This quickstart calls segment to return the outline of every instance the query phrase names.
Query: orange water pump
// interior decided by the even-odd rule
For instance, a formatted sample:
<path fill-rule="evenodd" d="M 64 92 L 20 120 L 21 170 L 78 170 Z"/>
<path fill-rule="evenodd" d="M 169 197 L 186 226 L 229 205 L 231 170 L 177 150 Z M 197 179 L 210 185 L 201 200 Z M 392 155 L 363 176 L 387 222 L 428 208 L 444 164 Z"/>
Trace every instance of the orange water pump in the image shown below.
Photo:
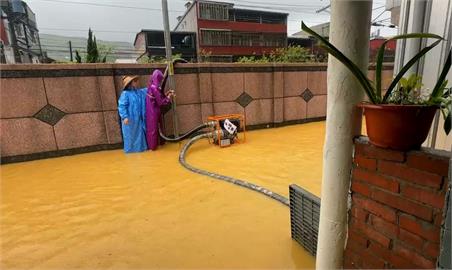
<path fill-rule="evenodd" d="M 235 143 L 241 143 L 245 142 L 246 138 L 246 124 L 244 115 L 240 114 L 228 114 L 226 115 L 221 115 L 211 116 L 207 118 L 208 122 L 214 122 L 213 128 L 213 132 L 216 132 L 217 136 L 214 137 L 209 141 L 220 146 L 221 147 L 227 147 Z M 240 139 L 239 137 L 238 133 L 241 133 Z"/>

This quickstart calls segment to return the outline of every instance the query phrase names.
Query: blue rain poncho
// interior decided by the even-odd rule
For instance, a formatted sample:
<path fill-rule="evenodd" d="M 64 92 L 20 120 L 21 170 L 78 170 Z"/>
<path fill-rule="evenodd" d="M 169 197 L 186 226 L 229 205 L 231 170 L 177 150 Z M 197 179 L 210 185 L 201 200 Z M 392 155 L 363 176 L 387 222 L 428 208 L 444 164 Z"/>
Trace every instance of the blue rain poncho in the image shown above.
<path fill-rule="evenodd" d="M 122 92 L 118 102 L 118 109 L 121 120 L 122 130 L 124 145 L 124 152 L 129 153 L 147 151 L 147 146 L 145 134 L 146 133 L 145 116 L 145 99 L 147 88 L 134 90 L 130 89 L 125 90 Z M 126 126 L 123 121 L 127 118 L 129 122 Z"/>

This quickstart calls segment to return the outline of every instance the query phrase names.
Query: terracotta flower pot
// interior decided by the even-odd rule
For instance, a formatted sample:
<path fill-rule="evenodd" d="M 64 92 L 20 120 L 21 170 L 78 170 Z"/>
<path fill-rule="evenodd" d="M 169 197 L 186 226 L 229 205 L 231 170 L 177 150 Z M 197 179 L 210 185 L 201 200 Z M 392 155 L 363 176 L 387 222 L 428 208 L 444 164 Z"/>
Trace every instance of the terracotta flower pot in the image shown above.
<path fill-rule="evenodd" d="M 367 134 L 371 143 L 379 147 L 405 151 L 419 148 L 426 139 L 432 123 L 435 113 L 438 108 L 435 106 L 409 105 L 369 104 L 363 103 L 357 106 L 363 108 L 366 121 Z"/>

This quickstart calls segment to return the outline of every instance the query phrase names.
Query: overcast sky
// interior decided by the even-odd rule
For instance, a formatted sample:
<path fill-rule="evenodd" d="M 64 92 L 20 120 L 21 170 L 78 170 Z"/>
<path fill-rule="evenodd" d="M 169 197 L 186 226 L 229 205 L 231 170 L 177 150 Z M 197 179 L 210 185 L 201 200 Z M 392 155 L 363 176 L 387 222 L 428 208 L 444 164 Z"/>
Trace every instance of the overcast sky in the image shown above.
<path fill-rule="evenodd" d="M 38 26 L 41 33 L 55 34 L 67 36 L 77 36 L 86 37 L 88 27 L 92 28 L 97 38 L 103 40 L 124 41 L 133 43 L 136 33 L 143 29 L 162 29 L 161 0 L 25 0 L 36 15 Z M 317 10 L 329 4 L 329 0 L 232 0 L 227 2 L 234 3 L 236 7 L 254 9 L 261 9 L 268 6 L 271 10 L 289 13 L 288 34 L 292 34 L 300 30 L 300 20 L 305 21 L 309 26 L 329 21 L 328 8 L 325 12 L 316 13 Z M 168 0 L 171 30 L 175 25 L 177 16 L 183 15 L 185 0 Z M 389 18 L 390 12 L 383 13 L 385 0 L 374 0 L 373 18 L 379 16 L 378 20 Z M 380 27 L 382 35 L 395 35 L 396 30 L 385 27 Z M 90 3 L 111 6 L 99 6 L 87 5 Z M 385 25 L 390 23 L 386 20 Z M 372 31 L 377 30 L 374 26 Z"/>

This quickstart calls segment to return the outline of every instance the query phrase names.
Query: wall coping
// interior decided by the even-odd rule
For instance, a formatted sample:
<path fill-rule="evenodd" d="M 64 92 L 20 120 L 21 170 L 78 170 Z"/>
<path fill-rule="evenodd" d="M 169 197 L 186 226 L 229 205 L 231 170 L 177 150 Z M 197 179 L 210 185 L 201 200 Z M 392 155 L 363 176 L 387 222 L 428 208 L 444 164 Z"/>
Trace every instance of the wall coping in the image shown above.
<path fill-rule="evenodd" d="M 147 75 L 154 69 L 165 69 L 165 64 L 106 64 L 98 63 L 88 64 L 85 63 L 81 64 L 0 64 L 0 78 L 25 78 L 48 77 L 69 77 L 92 76 L 110 76 L 133 75 Z M 176 65 L 175 72 L 177 74 L 212 73 L 238 73 L 261 72 L 287 72 L 310 71 L 323 71 L 327 70 L 327 63 L 292 63 L 284 64 L 272 63 L 260 64 L 238 63 L 186 63 Z M 383 66 L 383 70 L 393 70 L 393 65 L 389 63 Z M 368 70 L 374 70 L 376 66 L 370 65 Z"/>
<path fill-rule="evenodd" d="M 414 150 L 406 151 L 407 154 L 408 152 L 413 154 L 418 153 L 422 153 L 436 156 L 438 157 L 450 159 L 452 154 L 452 152 L 451 151 L 436 149 L 424 147 L 420 147 L 422 148 L 418 150 Z M 355 144 L 367 145 L 371 145 L 367 136 L 359 136 L 354 139 Z M 389 151 L 396 151 L 398 150 L 394 150 L 382 148 L 378 149 Z M 402 151 L 398 151 L 399 152 L 404 152 Z"/>

